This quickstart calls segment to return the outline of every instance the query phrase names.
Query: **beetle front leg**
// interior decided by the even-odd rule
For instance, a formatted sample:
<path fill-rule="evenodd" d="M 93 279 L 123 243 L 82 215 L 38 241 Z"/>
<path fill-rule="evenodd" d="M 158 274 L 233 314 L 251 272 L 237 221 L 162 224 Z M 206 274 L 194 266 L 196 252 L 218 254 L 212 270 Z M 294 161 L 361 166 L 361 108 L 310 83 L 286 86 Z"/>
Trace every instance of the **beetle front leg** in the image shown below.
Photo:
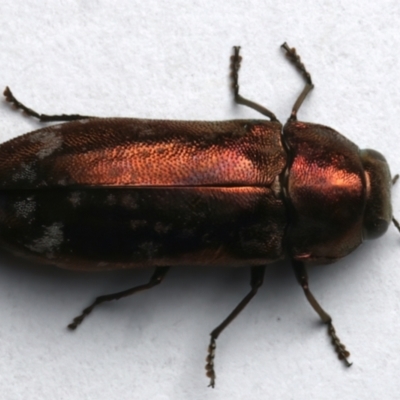
<path fill-rule="evenodd" d="M 392 221 L 395 226 L 400 233 L 400 224 L 393 215 L 392 217 Z M 399 174 L 397 174 L 393 177 L 392 182 L 392 186 L 394 186 L 395 185 L 399 178 Z"/>
<path fill-rule="evenodd" d="M 299 283 L 302 288 L 307 299 L 310 304 L 320 317 L 323 322 L 327 325 L 328 329 L 328 333 L 332 340 L 332 343 L 337 353 L 340 360 L 343 360 L 348 367 L 352 365 L 348 360 L 350 354 L 337 336 L 335 329 L 332 322 L 332 319 L 329 314 L 325 312 L 314 297 L 309 288 L 307 272 L 304 263 L 297 261 L 293 260 L 292 263 L 296 277 Z"/>
<path fill-rule="evenodd" d="M 88 116 L 84 116 L 77 114 L 65 115 L 67 114 L 57 115 L 52 115 L 40 114 L 33 110 L 27 107 L 16 99 L 10 89 L 6 87 L 3 93 L 6 98 L 6 101 L 11 103 L 18 109 L 20 109 L 30 116 L 38 119 L 42 122 L 62 122 L 71 121 L 90 118 L 95 118 Z"/>
<path fill-rule="evenodd" d="M 216 346 L 216 340 L 222 332 L 238 315 L 245 307 L 256 294 L 259 288 L 262 285 L 265 271 L 265 266 L 261 266 L 257 267 L 252 267 L 251 272 L 251 290 L 236 307 L 221 324 L 212 331 L 210 335 L 211 336 L 210 343 L 208 349 L 208 355 L 206 359 L 207 363 L 205 367 L 207 371 L 206 375 L 210 378 L 210 382 L 209 386 L 214 388 L 215 384 L 215 380 L 216 376 L 214 368 L 214 362 Z"/>
<path fill-rule="evenodd" d="M 293 106 L 291 114 L 289 120 L 293 121 L 297 121 L 297 113 L 303 102 L 309 93 L 314 87 L 311 77 L 310 73 L 306 69 L 300 58 L 297 53 L 295 48 L 290 48 L 286 42 L 280 46 L 286 51 L 287 58 L 293 63 L 296 68 L 302 75 L 306 83 L 304 89 L 298 97 Z"/>
<path fill-rule="evenodd" d="M 149 289 L 161 283 L 163 280 L 169 269 L 169 267 L 157 267 L 155 271 L 150 279 L 148 283 L 131 288 L 124 291 L 98 297 L 95 300 L 90 306 L 84 309 L 80 315 L 74 318 L 73 322 L 68 325 L 68 328 L 72 330 L 76 329 L 82 322 L 93 310 L 96 306 L 107 301 L 118 300 L 121 298 L 129 296 L 141 291 Z"/>

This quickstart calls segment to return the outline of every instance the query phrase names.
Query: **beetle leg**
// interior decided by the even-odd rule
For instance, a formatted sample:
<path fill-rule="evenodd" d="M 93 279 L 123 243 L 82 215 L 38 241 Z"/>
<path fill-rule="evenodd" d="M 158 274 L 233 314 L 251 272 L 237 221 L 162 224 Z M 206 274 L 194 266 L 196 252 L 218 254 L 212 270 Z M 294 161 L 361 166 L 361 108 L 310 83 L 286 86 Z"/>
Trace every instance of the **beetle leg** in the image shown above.
<path fill-rule="evenodd" d="M 396 220 L 394 216 L 392 216 L 392 221 L 395 226 L 399 231 L 400 233 L 400 223 Z M 399 174 L 397 174 L 393 177 L 392 182 L 392 186 L 395 185 L 399 178 Z"/>
<path fill-rule="evenodd" d="M 207 371 L 206 375 L 210 378 L 210 382 L 209 386 L 214 388 L 215 384 L 215 380 L 216 376 L 214 368 L 214 363 L 216 344 L 216 340 L 222 332 L 238 315 L 246 306 L 250 301 L 256 294 L 258 290 L 262 285 L 265 271 L 265 266 L 260 266 L 256 267 L 252 267 L 251 272 L 251 290 L 220 325 L 213 330 L 210 335 L 211 336 L 210 343 L 208 349 L 208 355 L 206 359 L 207 363 L 205 367 Z"/>
<path fill-rule="evenodd" d="M 395 226 L 398 230 L 400 233 L 400 223 L 393 217 L 392 216 L 392 221 Z"/>
<path fill-rule="evenodd" d="M 38 119 L 42 122 L 56 122 L 71 121 L 90 118 L 95 118 L 88 116 L 84 116 L 77 114 L 65 115 L 67 114 L 57 115 L 52 115 L 40 114 L 33 110 L 27 107 L 16 99 L 9 88 L 10 87 L 6 87 L 3 93 L 6 98 L 6 101 L 11 103 L 18 109 L 20 109 L 30 116 Z"/>
<path fill-rule="evenodd" d="M 285 49 L 287 58 L 294 64 L 296 68 L 302 75 L 305 80 L 306 84 L 302 92 L 297 99 L 292 109 L 291 115 L 289 120 L 293 121 L 297 121 L 297 113 L 300 107 L 310 91 L 314 88 L 311 77 L 310 73 L 306 69 L 300 58 L 296 52 L 296 48 L 290 48 L 285 41 L 281 47 Z"/>
<path fill-rule="evenodd" d="M 236 46 L 232 49 L 234 49 L 234 53 L 231 57 L 231 64 L 230 66 L 231 70 L 232 86 L 234 93 L 234 99 L 236 103 L 250 107 L 271 119 L 271 121 L 277 121 L 276 115 L 264 107 L 243 97 L 239 93 L 238 74 L 242 58 L 239 54 L 240 50 L 240 46 Z"/>
<path fill-rule="evenodd" d="M 297 261 L 293 260 L 292 262 L 295 274 L 298 281 L 303 290 L 305 295 L 307 299 L 310 304 L 320 317 L 323 322 L 327 325 L 328 329 L 328 333 L 332 340 L 332 343 L 337 353 L 340 360 L 343 360 L 348 367 L 352 365 L 348 360 L 350 354 L 337 336 L 335 329 L 332 322 L 332 319 L 329 314 L 325 312 L 314 297 L 309 288 L 308 281 L 308 277 L 306 269 L 304 263 Z"/>
<path fill-rule="evenodd" d="M 137 292 L 149 289 L 161 283 L 169 269 L 169 267 L 157 267 L 155 271 L 150 279 L 148 283 L 131 288 L 124 291 L 98 297 L 95 300 L 90 306 L 84 309 L 80 315 L 74 318 L 73 322 L 68 325 L 68 328 L 72 330 L 76 329 L 82 322 L 93 310 L 96 306 L 107 301 L 118 300 L 121 298 L 129 296 Z"/>

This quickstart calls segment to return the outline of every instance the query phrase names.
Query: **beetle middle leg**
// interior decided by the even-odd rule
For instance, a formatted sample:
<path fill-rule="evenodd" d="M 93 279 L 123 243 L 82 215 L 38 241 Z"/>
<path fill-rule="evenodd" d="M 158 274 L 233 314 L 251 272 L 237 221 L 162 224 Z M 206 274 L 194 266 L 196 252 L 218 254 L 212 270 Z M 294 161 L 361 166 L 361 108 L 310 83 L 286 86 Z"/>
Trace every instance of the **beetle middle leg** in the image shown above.
<path fill-rule="evenodd" d="M 348 360 L 350 354 L 337 336 L 335 329 L 332 322 L 332 319 L 329 314 L 325 312 L 314 297 L 309 288 L 307 272 L 304 263 L 297 261 L 293 260 L 292 262 L 295 274 L 298 281 L 303 290 L 305 295 L 307 299 L 310 304 L 320 317 L 323 322 L 327 325 L 328 329 L 328 333 L 332 340 L 332 343 L 337 353 L 340 360 L 343 360 L 348 367 L 352 365 Z"/>
<path fill-rule="evenodd" d="M 82 322 L 93 310 L 96 306 L 107 301 L 118 300 L 121 298 L 129 296 L 141 291 L 149 289 L 161 283 L 166 275 L 170 267 L 157 267 L 155 271 L 151 277 L 148 283 L 141 285 L 119 292 L 111 294 L 98 297 L 95 300 L 90 306 L 84 309 L 80 315 L 74 318 L 73 322 L 68 325 L 68 328 L 72 330 L 76 329 Z"/>
<path fill-rule="evenodd" d="M 30 116 L 38 119 L 42 122 L 64 122 L 78 120 L 82 119 L 93 118 L 93 117 L 76 114 L 72 114 L 68 115 L 64 114 L 60 115 L 52 115 L 40 114 L 24 105 L 24 104 L 17 100 L 9 88 L 10 87 L 6 87 L 3 93 L 6 98 L 6 101 L 12 103 L 16 108 L 21 110 Z"/>
<path fill-rule="evenodd" d="M 240 50 L 240 46 L 236 46 L 232 49 L 234 49 L 234 53 L 231 57 L 231 70 L 232 86 L 234 93 L 234 98 L 236 103 L 250 107 L 271 119 L 271 121 L 278 121 L 274 113 L 262 106 L 245 98 L 239 94 L 239 90 L 238 75 L 242 58 L 239 54 Z"/>
<path fill-rule="evenodd" d="M 208 355 L 206 359 L 207 363 L 205 367 L 207 371 L 206 375 L 210 378 L 210 382 L 209 386 L 214 388 L 215 384 L 215 380 L 216 376 L 214 368 L 214 362 L 216 346 L 216 340 L 222 332 L 239 314 L 256 294 L 258 290 L 261 286 L 263 282 L 265 270 L 265 266 L 259 266 L 257 267 L 252 267 L 251 272 L 251 290 L 221 324 L 212 331 L 210 335 L 211 336 L 210 343 L 208 349 Z"/>

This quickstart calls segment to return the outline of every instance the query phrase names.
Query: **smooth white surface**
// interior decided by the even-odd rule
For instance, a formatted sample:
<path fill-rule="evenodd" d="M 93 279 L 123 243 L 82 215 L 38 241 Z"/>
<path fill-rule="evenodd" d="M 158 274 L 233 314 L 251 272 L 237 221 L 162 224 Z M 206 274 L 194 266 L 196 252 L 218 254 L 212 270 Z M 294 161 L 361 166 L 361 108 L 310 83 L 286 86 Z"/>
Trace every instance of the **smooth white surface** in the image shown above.
<path fill-rule="evenodd" d="M 309 281 L 316 297 L 333 317 L 339 336 L 352 353 L 353 366 L 348 370 L 336 359 L 324 328 L 296 284 L 288 262 L 269 267 L 264 285 L 257 297 L 218 340 L 216 364 L 217 384 L 214 390 L 207 388 L 204 366 L 210 331 L 225 317 L 249 290 L 248 270 L 174 269 L 159 288 L 97 309 L 74 334 L 64 327 L 97 295 L 121 290 L 146 281 L 151 271 L 136 271 L 112 274 L 77 274 L 4 257 L 0 259 L 0 395 L 1 399 L 175 399 L 394 399 L 399 397 L 400 347 L 400 236 L 392 226 L 382 239 L 370 242 L 337 264 L 311 269 Z M 232 45 L 242 45 L 243 60 L 240 83 L 243 95 L 272 109 L 284 121 L 304 83 L 288 63 L 279 47 L 284 40 L 297 48 L 313 77 L 316 88 L 299 113 L 300 119 L 330 125 L 362 147 L 371 147 L 385 154 L 393 172 L 400 172 L 399 142 L 400 88 L 400 2 L 386 0 L 375 2 L 284 1 L 182 1 L 30 1 L 2 0 L 0 7 L 0 88 L 9 85 L 19 99 L 39 112 L 154 118 L 215 120 L 235 118 L 263 118 L 254 111 L 233 105 L 228 85 L 228 68 Z M 0 102 L 1 141 L 40 127 L 39 123 L 12 110 L 6 102 Z M 394 213 L 400 218 L 400 188 L 393 190 Z"/>

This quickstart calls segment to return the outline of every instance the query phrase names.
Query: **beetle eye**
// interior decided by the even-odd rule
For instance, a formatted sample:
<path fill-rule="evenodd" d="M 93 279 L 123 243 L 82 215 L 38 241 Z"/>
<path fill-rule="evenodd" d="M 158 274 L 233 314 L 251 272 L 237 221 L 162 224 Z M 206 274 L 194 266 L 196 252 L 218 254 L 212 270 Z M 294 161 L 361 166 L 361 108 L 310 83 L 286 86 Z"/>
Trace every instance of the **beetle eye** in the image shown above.
<path fill-rule="evenodd" d="M 366 149 L 360 151 L 360 155 L 364 168 L 367 186 L 367 198 L 366 207 L 364 215 L 363 228 L 363 235 L 364 239 L 373 239 L 382 236 L 387 230 L 392 218 L 392 213 L 390 197 L 390 191 L 392 184 L 389 168 L 385 158 L 378 152 L 374 150 Z"/>

